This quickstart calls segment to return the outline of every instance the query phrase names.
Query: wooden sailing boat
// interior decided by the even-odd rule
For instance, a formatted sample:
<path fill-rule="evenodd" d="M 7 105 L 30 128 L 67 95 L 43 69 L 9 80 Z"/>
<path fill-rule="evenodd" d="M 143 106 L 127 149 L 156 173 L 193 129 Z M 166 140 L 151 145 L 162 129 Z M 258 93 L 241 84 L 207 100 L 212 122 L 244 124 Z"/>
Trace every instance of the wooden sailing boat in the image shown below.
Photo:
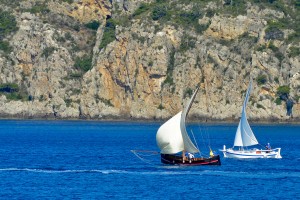
<path fill-rule="evenodd" d="M 156 137 L 157 144 L 160 149 L 161 158 L 161 162 L 165 164 L 193 165 L 221 165 L 220 156 L 211 154 L 211 156 L 206 158 L 204 157 L 188 157 L 184 154 L 188 152 L 191 156 L 194 153 L 198 153 L 199 151 L 198 149 L 191 140 L 186 130 L 186 118 L 189 111 L 197 93 L 199 89 L 198 87 L 192 97 L 190 101 L 185 109 L 174 116 L 166 122 L 159 128 L 157 132 Z"/>
<path fill-rule="evenodd" d="M 254 146 L 259 144 L 248 122 L 246 112 L 246 108 L 252 86 L 252 80 L 251 80 L 249 85 L 243 105 L 241 117 L 236 133 L 233 148 L 228 148 L 227 150 L 225 145 L 223 146 L 223 150 L 221 150 L 226 158 L 282 158 L 280 154 L 281 148 L 279 148 L 271 149 L 270 147 L 267 149 L 258 149 L 256 148 L 248 149 L 249 146 Z"/>

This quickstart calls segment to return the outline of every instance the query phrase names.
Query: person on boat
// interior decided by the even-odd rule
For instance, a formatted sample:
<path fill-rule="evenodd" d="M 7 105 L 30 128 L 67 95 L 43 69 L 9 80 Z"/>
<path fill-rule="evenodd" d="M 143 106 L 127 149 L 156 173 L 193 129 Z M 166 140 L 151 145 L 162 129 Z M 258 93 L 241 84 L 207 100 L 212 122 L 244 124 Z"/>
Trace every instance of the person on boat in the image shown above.
<path fill-rule="evenodd" d="M 195 156 L 191 153 L 188 153 L 188 156 L 189 160 L 192 160 L 194 157 Z"/>
<path fill-rule="evenodd" d="M 267 143 L 266 148 L 267 150 L 271 150 L 271 148 L 270 143 Z"/>
<path fill-rule="evenodd" d="M 188 160 L 188 152 L 184 152 L 183 159 L 184 160 Z"/>
<path fill-rule="evenodd" d="M 210 148 L 210 157 L 214 157 L 214 154 L 212 150 Z"/>
<path fill-rule="evenodd" d="M 271 148 L 270 143 L 267 143 L 266 148 L 267 150 L 271 150 Z M 270 153 L 270 151 L 267 151 L 267 153 Z"/>

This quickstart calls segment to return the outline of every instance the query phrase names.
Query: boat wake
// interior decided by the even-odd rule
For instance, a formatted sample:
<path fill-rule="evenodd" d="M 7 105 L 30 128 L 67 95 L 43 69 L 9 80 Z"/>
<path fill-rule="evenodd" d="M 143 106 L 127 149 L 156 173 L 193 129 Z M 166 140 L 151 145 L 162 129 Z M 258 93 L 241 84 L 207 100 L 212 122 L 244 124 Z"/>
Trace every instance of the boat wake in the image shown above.
<path fill-rule="evenodd" d="M 123 170 L 100 170 L 96 169 L 88 170 L 78 170 L 74 169 L 70 170 L 66 169 L 40 169 L 22 168 L 3 168 L 5 169 L 0 169 L 0 172 L 6 171 L 11 172 L 17 171 L 21 172 L 23 171 L 27 172 L 44 173 L 100 173 L 104 174 L 121 173 L 125 173 L 121 171 Z"/>
<path fill-rule="evenodd" d="M 300 172 L 289 172 L 291 171 L 283 172 L 254 172 L 250 172 L 228 171 L 209 170 L 197 171 L 183 170 L 177 171 L 176 168 L 172 168 L 164 170 L 153 171 L 153 170 L 142 171 L 136 170 L 117 170 L 111 169 L 107 170 L 95 169 L 84 169 L 80 170 L 72 169 L 42 169 L 20 168 L 4 168 L 0 169 L 0 173 L 3 172 L 21 172 L 44 173 L 55 173 L 53 174 L 62 173 L 98 173 L 107 175 L 112 174 L 122 174 L 135 175 L 135 176 L 139 175 L 143 175 L 164 176 L 162 175 L 170 176 L 174 175 L 175 176 L 180 176 L 180 175 L 184 176 L 188 175 L 193 176 L 217 176 L 228 177 L 239 178 L 268 179 L 272 179 L 276 178 L 280 179 L 289 178 L 300 178 Z"/>
<path fill-rule="evenodd" d="M 300 172 L 278 172 L 255 172 L 257 171 L 251 172 L 247 172 L 229 171 L 210 171 L 210 170 L 203 174 L 204 175 L 218 176 L 229 177 L 242 178 L 263 179 L 274 179 L 279 178 L 277 179 L 292 178 L 300 178 Z"/>

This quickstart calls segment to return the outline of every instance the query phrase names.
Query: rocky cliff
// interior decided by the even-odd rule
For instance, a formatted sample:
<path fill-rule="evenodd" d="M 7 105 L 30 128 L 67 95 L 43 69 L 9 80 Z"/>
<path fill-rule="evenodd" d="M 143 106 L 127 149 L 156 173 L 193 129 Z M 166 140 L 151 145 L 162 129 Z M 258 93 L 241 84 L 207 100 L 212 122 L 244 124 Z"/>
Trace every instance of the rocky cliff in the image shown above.
<path fill-rule="evenodd" d="M 130 119 L 165 119 L 180 111 L 187 102 L 195 88 L 199 86 L 200 90 L 189 115 L 202 120 L 235 120 L 239 118 L 244 95 L 250 79 L 254 81 L 253 88 L 247 110 L 249 118 L 253 120 L 296 121 L 300 118 L 300 27 L 299 23 L 300 5 L 299 1 L 291 0 L 213 1 L 214 0 L 196 1 L 175 0 L 171 1 L 151 0 L 38 0 L 9 1 L 0 0 L 1 9 L 0 14 L 0 117 L 35 118 Z"/>

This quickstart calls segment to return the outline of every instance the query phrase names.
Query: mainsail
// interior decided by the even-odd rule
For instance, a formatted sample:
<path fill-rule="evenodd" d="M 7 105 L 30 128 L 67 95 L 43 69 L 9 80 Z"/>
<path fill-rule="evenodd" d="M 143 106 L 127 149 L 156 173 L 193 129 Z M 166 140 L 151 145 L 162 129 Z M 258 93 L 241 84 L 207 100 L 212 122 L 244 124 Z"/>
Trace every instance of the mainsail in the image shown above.
<path fill-rule="evenodd" d="M 241 117 L 236 133 L 235 139 L 234 142 L 234 146 L 250 146 L 258 144 L 258 142 L 255 136 L 252 131 L 252 130 L 248 122 L 246 114 L 246 109 L 249 97 L 252 87 L 252 80 L 251 80 L 249 85 L 243 105 Z"/>
<path fill-rule="evenodd" d="M 159 128 L 157 132 L 156 137 L 157 144 L 163 154 L 174 154 L 184 150 L 184 146 L 180 127 L 181 116 L 182 112 L 180 112 L 174 116 L 166 122 Z"/>
<path fill-rule="evenodd" d="M 188 105 L 184 110 L 183 112 L 180 112 L 174 116 L 166 122 L 158 129 L 156 137 L 158 147 L 160 148 L 162 154 L 175 154 L 184 150 L 188 152 L 194 153 L 199 152 L 199 151 L 192 142 L 187 133 L 185 123 L 186 117 L 189 111 L 197 93 L 199 89 L 198 87 L 197 89 L 194 93 Z"/>

